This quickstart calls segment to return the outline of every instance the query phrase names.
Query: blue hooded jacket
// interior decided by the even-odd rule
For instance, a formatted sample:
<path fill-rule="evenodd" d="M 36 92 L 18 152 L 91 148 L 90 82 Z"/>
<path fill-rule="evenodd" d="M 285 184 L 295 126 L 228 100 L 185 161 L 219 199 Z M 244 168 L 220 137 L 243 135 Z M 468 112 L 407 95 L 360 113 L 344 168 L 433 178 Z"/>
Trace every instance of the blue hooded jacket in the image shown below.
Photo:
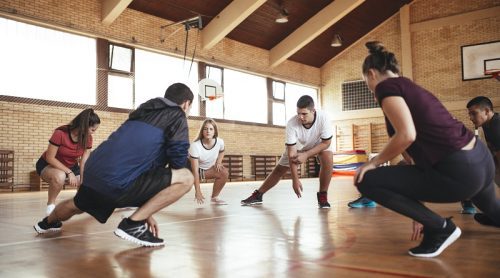
<path fill-rule="evenodd" d="M 185 113 L 178 104 L 164 98 L 155 98 L 144 103 L 136 110 L 131 113 L 125 122 L 92 152 L 85 165 L 84 178 L 84 185 L 114 199 L 122 195 L 142 173 L 157 167 L 164 167 L 168 164 L 170 168 L 177 169 L 185 167 L 188 155 L 189 141 L 187 118 Z"/>

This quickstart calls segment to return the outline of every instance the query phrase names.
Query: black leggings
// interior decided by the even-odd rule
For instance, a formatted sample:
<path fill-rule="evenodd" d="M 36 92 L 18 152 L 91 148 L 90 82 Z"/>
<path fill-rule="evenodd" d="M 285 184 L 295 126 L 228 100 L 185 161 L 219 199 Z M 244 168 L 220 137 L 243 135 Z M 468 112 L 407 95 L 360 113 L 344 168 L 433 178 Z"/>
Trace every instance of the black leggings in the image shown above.
<path fill-rule="evenodd" d="M 425 206 L 420 202 L 449 203 L 470 199 L 475 205 L 495 222 L 500 225 L 500 200 L 496 199 L 494 182 L 495 168 L 492 156 L 485 145 L 480 140 L 476 140 L 476 144 L 472 150 L 462 150 L 454 152 L 430 168 L 423 169 L 413 165 L 380 167 L 365 173 L 363 180 L 358 186 L 358 190 L 365 196 L 394 211 L 411 218 L 429 228 L 441 228 L 444 222 L 443 218 Z"/>

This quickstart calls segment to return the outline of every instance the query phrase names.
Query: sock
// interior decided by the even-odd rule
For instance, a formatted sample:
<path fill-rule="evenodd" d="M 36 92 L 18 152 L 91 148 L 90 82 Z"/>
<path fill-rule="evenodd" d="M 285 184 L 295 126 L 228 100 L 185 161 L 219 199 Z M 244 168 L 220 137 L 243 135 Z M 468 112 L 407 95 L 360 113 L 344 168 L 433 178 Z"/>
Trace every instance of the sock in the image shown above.
<path fill-rule="evenodd" d="M 136 226 L 144 223 L 145 220 L 135 221 L 129 218 L 125 218 L 128 225 L 132 226 Z"/>

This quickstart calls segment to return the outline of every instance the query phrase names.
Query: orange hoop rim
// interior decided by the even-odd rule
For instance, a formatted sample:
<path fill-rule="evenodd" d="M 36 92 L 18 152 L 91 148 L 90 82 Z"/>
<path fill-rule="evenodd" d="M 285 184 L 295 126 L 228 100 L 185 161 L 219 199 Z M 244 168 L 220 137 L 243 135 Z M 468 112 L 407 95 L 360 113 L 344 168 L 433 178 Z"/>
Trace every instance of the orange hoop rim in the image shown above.
<path fill-rule="evenodd" d="M 494 77 L 498 76 L 500 73 L 500 69 L 491 69 L 489 70 L 485 70 L 484 73 L 486 75 L 492 75 Z"/>
<path fill-rule="evenodd" d="M 219 98 L 223 97 L 223 96 L 221 93 L 220 95 L 208 96 L 206 98 L 211 101 L 212 101 Z"/>

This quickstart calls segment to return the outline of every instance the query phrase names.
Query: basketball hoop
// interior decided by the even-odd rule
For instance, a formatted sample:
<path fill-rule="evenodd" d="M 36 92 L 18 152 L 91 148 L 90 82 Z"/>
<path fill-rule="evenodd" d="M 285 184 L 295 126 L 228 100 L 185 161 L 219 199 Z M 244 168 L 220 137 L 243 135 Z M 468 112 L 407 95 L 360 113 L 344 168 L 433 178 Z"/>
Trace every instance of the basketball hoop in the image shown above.
<path fill-rule="evenodd" d="M 211 101 L 212 101 L 222 96 L 208 96 L 207 99 Z"/>
<path fill-rule="evenodd" d="M 223 96 L 223 91 L 221 85 L 216 82 L 216 81 L 209 79 L 206 78 L 199 81 L 199 95 L 201 100 L 203 101 L 208 100 L 212 101 L 218 98 L 224 97 Z"/>
<path fill-rule="evenodd" d="M 500 81 L 500 69 L 488 69 L 490 70 L 485 70 L 484 73 L 486 75 L 491 75 L 491 76 L 499 81 Z"/>

